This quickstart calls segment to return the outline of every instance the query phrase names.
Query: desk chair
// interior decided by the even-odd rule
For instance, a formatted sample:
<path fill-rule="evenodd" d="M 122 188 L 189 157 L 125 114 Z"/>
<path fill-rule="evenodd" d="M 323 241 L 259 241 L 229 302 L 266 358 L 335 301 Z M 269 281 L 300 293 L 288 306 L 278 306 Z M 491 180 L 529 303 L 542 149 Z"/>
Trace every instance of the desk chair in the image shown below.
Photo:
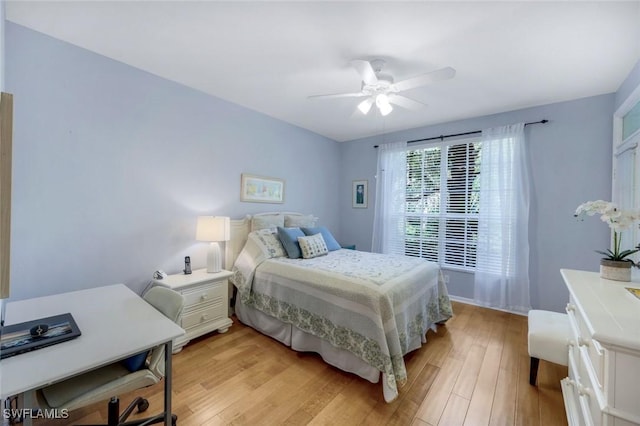
<path fill-rule="evenodd" d="M 119 415 L 119 399 L 115 396 L 159 383 L 165 376 L 164 353 L 164 345 L 152 349 L 141 369 L 132 372 L 121 362 L 114 363 L 44 388 L 36 392 L 36 401 L 41 409 L 68 409 L 69 411 L 92 404 L 99 401 L 110 399 L 108 410 L 108 424 L 103 426 L 136 425 L 146 425 L 164 422 L 164 416 L 160 415 L 150 418 L 137 420 L 125 423 L 128 417 L 136 407 L 140 413 L 148 408 L 148 400 L 138 397 Z M 172 290 L 161 287 L 153 287 L 143 297 L 146 301 L 170 319 L 177 322 L 181 314 L 184 304 L 183 296 Z M 177 416 L 172 415 L 172 425 L 176 424 Z"/>

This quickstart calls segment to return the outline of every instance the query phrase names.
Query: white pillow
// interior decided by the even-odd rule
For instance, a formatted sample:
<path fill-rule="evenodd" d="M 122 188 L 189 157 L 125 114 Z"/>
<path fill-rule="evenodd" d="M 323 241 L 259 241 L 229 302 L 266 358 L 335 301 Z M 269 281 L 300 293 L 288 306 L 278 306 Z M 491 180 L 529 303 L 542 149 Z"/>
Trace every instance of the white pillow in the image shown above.
<path fill-rule="evenodd" d="M 288 215 L 284 214 L 284 227 L 314 227 L 318 219 L 312 215 Z"/>
<path fill-rule="evenodd" d="M 268 215 L 254 216 L 251 220 L 251 231 L 269 228 L 276 228 L 279 226 L 284 227 L 285 218 L 283 214 L 274 214 L 272 215 Z"/>
<path fill-rule="evenodd" d="M 268 228 L 251 232 L 250 235 L 254 236 L 257 243 L 261 248 L 266 257 L 271 258 L 288 256 L 277 234 L 277 228 Z"/>
<path fill-rule="evenodd" d="M 328 254 L 328 249 L 324 240 L 323 235 L 319 233 L 311 236 L 301 237 L 297 238 L 300 246 L 303 258 L 308 259 Z"/>

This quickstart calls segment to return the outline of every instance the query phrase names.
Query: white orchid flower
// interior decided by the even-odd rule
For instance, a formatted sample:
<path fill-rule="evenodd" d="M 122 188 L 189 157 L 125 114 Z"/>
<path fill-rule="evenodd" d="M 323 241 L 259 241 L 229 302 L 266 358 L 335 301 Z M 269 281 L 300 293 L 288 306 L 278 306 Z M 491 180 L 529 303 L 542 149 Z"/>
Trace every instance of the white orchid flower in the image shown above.
<path fill-rule="evenodd" d="M 602 251 L 596 251 L 611 260 L 634 262 L 625 258 L 630 255 L 640 251 L 640 245 L 635 249 L 621 251 L 620 248 L 622 237 L 621 232 L 633 226 L 634 222 L 640 221 L 640 210 L 636 209 L 632 210 L 622 210 L 614 203 L 601 200 L 595 201 L 589 201 L 578 206 L 574 214 L 575 217 L 581 217 L 585 214 L 591 216 L 595 215 L 596 213 L 601 215 L 600 219 L 607 224 L 613 231 L 613 246 L 612 250 Z"/>

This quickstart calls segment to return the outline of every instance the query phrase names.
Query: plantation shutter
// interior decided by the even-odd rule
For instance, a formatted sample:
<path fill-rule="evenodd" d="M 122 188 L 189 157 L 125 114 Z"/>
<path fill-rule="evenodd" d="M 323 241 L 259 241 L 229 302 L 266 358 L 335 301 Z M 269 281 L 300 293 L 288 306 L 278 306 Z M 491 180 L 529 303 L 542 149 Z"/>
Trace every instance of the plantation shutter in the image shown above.
<path fill-rule="evenodd" d="M 451 268 L 474 269 L 477 239 L 477 225 L 479 178 L 479 166 L 481 145 L 474 141 L 457 141 L 426 146 L 408 151 L 407 158 L 406 213 L 405 250 L 404 254 L 427 259 Z"/>
<path fill-rule="evenodd" d="M 473 268 L 475 264 L 478 222 L 477 218 L 478 210 L 478 204 L 480 148 L 480 144 L 466 143 L 448 146 L 447 171 L 447 195 L 446 202 L 444 250 L 445 255 L 444 264 L 467 268 Z"/>
<path fill-rule="evenodd" d="M 407 178 L 406 199 L 407 212 L 405 244 L 405 255 L 420 257 L 437 262 L 439 258 L 438 254 L 439 250 L 440 205 L 441 171 L 441 146 L 410 151 L 407 155 Z"/>

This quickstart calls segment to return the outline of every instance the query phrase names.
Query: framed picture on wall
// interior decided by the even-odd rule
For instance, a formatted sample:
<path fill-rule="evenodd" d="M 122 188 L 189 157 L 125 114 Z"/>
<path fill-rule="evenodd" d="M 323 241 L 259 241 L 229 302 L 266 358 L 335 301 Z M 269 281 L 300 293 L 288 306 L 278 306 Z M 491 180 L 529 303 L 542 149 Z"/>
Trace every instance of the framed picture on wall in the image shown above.
<path fill-rule="evenodd" d="M 284 203 L 284 180 L 275 178 L 265 177 L 246 174 L 241 174 L 241 201 L 246 202 L 277 203 Z"/>
<path fill-rule="evenodd" d="M 368 208 L 368 180 L 354 180 L 352 187 L 352 208 Z"/>

